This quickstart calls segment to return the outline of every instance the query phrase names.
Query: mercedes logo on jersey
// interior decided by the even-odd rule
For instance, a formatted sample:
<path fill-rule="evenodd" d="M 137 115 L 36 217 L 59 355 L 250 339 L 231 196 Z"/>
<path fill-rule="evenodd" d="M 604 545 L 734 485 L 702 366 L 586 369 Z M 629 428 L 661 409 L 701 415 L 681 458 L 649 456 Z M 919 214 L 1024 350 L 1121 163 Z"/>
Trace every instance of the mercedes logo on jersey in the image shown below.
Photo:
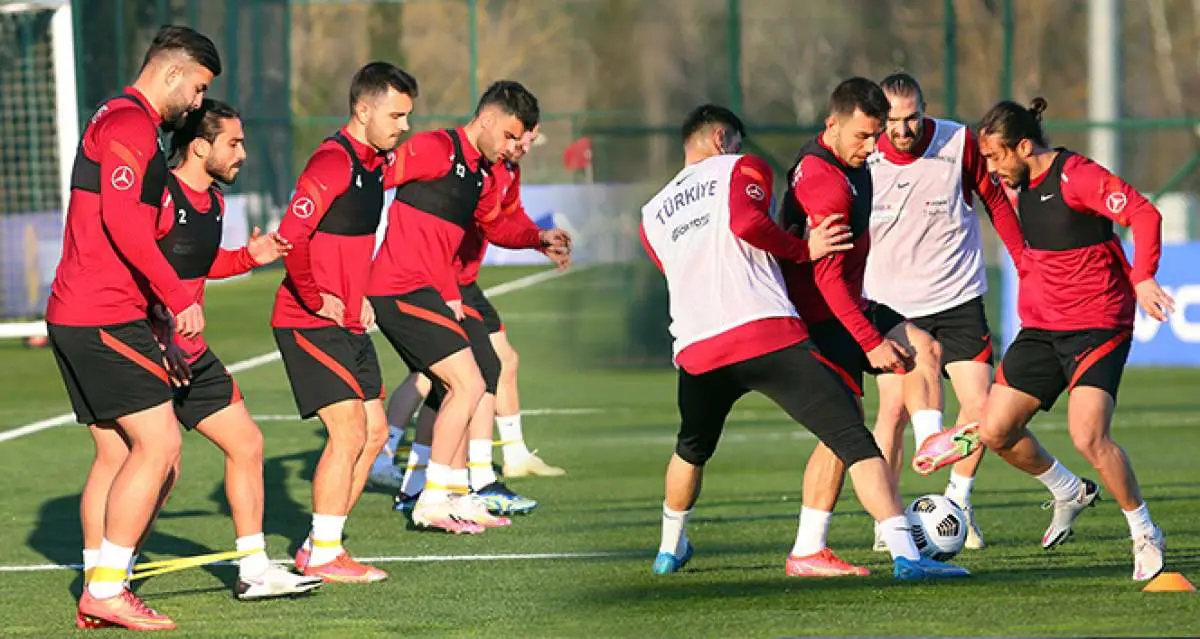
<path fill-rule="evenodd" d="M 110 181 L 112 186 L 118 190 L 123 191 L 130 189 L 134 185 L 135 179 L 135 175 L 132 168 L 122 164 L 114 169 Z"/>
<path fill-rule="evenodd" d="M 297 200 L 293 205 L 291 209 L 293 214 L 300 219 L 306 219 L 314 213 L 315 207 L 314 202 L 309 197 L 304 197 Z"/>

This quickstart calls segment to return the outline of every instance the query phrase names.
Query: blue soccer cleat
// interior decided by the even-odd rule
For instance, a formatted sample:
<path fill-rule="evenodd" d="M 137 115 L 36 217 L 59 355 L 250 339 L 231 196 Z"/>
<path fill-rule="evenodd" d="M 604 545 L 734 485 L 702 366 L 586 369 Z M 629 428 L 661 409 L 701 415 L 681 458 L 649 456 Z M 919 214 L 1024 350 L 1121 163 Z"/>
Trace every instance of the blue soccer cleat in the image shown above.
<path fill-rule="evenodd" d="M 686 542 L 685 548 L 681 556 L 677 557 L 675 554 L 667 552 L 659 552 L 652 566 L 652 570 L 654 574 L 668 574 L 677 572 L 684 568 L 692 557 L 694 552 L 694 548 L 690 542 Z"/>
<path fill-rule="evenodd" d="M 898 556 L 894 561 L 894 568 L 893 573 L 896 580 L 909 581 L 966 577 L 970 576 L 970 572 L 966 569 L 950 563 L 936 561 L 923 556 L 915 561 Z"/>
<path fill-rule="evenodd" d="M 537 501 L 520 495 L 507 488 L 503 482 L 496 481 L 472 493 L 473 497 L 485 506 L 490 513 L 498 515 L 521 514 L 527 514 L 539 506 Z"/>
<path fill-rule="evenodd" d="M 420 491 L 416 495 L 410 496 L 402 492 L 397 494 L 394 498 L 393 511 L 400 513 L 410 515 L 420 496 Z"/>

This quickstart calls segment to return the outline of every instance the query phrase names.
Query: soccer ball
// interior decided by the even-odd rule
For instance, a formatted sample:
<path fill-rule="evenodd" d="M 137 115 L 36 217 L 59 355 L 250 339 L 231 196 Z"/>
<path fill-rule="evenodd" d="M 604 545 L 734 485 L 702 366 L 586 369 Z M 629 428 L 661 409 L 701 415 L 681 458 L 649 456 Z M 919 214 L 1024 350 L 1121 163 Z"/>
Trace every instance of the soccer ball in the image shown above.
<path fill-rule="evenodd" d="M 917 548 L 921 555 L 938 561 L 947 561 L 955 556 L 963 549 L 966 537 L 966 517 L 962 510 L 951 500 L 942 495 L 930 494 L 915 499 L 906 509 L 905 514 L 910 526 L 911 534 Z"/>

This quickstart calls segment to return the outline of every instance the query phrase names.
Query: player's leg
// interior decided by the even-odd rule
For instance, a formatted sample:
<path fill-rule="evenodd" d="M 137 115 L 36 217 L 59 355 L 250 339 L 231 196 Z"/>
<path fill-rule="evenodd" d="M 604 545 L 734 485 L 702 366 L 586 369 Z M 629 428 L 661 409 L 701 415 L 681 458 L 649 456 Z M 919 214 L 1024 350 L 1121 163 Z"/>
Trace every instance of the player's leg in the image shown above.
<path fill-rule="evenodd" d="M 406 428 L 428 391 L 428 379 L 425 380 L 424 393 L 420 390 L 418 380 L 420 373 L 413 372 L 390 393 L 386 406 L 386 416 L 388 425 L 388 440 L 372 465 L 369 478 L 371 484 L 399 491 L 402 490 L 403 474 L 396 462 L 396 455 L 404 437 Z"/>
<path fill-rule="evenodd" d="M 507 332 L 502 327 L 490 335 L 491 341 L 500 359 L 501 371 L 496 398 L 496 422 L 504 458 L 503 472 L 506 477 L 540 476 L 545 477 L 561 476 L 566 474 L 565 469 L 547 464 L 535 451 L 530 451 L 524 439 L 518 389 L 519 355 L 508 340 Z"/>
<path fill-rule="evenodd" d="M 372 399 L 364 402 L 364 410 L 366 421 L 366 437 L 363 450 L 355 464 L 351 497 L 351 509 L 359 500 L 368 482 L 375 462 L 387 445 L 389 438 L 389 428 L 385 408 L 382 399 Z"/>
<path fill-rule="evenodd" d="M 397 512 L 410 513 L 425 485 L 427 466 L 429 462 L 433 438 L 433 428 L 436 420 L 437 410 L 426 403 L 421 405 L 417 412 L 415 436 L 410 451 L 400 491 L 395 498 L 393 507 Z M 417 385 L 427 397 L 426 402 L 434 397 L 433 393 L 438 391 L 431 390 L 432 384 L 427 376 L 418 373 Z M 436 404 L 440 408 L 440 398 Z"/>
<path fill-rule="evenodd" d="M 955 424 L 981 423 L 992 379 L 992 367 L 990 363 L 975 361 L 956 361 L 945 365 L 960 408 Z M 968 532 L 965 547 L 971 549 L 982 549 L 985 545 L 971 502 L 971 492 L 986 446 L 980 446 L 966 457 L 953 465 L 945 494 L 949 498 L 962 508 L 967 518 Z"/>
<path fill-rule="evenodd" d="M 848 470 L 857 495 L 865 510 L 878 522 L 894 559 L 894 576 L 904 579 L 966 576 L 968 572 L 956 566 L 921 558 L 912 539 L 897 490 L 886 464 L 870 432 L 863 423 L 861 408 L 855 401 L 856 394 L 816 357 L 809 344 L 800 344 L 734 366 L 747 387 L 763 393 L 814 434 Z M 866 569 L 859 569 L 856 574 L 866 574 Z M 831 574 L 855 574 L 839 572 Z"/>
<path fill-rule="evenodd" d="M 887 463 L 894 482 L 898 485 L 904 457 L 904 428 L 908 421 L 908 414 L 904 405 L 903 378 L 897 375 L 877 375 L 876 380 L 878 391 L 878 407 L 873 435 Z M 886 553 L 887 546 L 883 539 L 878 526 L 876 526 L 873 550 Z"/>
<path fill-rule="evenodd" d="M 1060 353 L 1071 355 L 1062 360 L 1073 368 L 1068 410 L 1068 427 L 1074 446 L 1092 466 L 1125 515 L 1133 544 L 1134 563 L 1133 580 L 1149 580 L 1161 572 L 1164 564 L 1165 539 L 1162 531 L 1154 523 L 1142 497 L 1136 476 L 1126 453 L 1110 436 L 1116 396 L 1130 347 L 1130 333 L 1126 331 L 1087 331 L 1066 335 L 1060 341 Z"/>
<path fill-rule="evenodd" d="M 1050 548 L 1066 541 L 1070 536 L 1072 523 L 1083 510 L 1094 503 L 1098 496 L 1098 487 L 1089 480 L 1079 478 L 1042 447 L 1027 425 L 1039 409 L 1049 410 L 1068 383 L 1051 337 L 1046 331 L 1023 328 L 1005 354 L 1003 360 L 996 370 L 995 382 L 991 387 L 980 427 L 980 438 L 982 443 L 1012 466 L 1038 479 L 1053 495 L 1053 519 L 1042 537 L 1043 548 Z"/>
<path fill-rule="evenodd" d="M 692 375 L 680 368 L 678 375 L 677 402 L 680 414 L 680 425 L 674 452 L 669 461 L 665 476 L 660 547 L 652 568 L 655 574 L 664 574 L 676 572 L 687 564 L 693 553 L 693 548 L 687 537 L 685 525 L 700 494 L 704 467 L 715 451 L 727 417 L 733 405 L 746 391 L 730 377 L 726 367 L 699 375 Z"/>
<path fill-rule="evenodd" d="M 833 576 L 866 574 L 866 569 L 851 565 L 838 557 L 828 548 L 827 535 L 832 518 L 832 513 L 843 488 L 846 469 L 841 460 L 823 442 L 819 442 L 806 464 L 803 481 L 802 504 L 796 539 L 786 565 L 787 574 L 795 576 Z M 847 392 L 854 397 L 860 420 L 862 413 L 863 354 L 858 344 L 839 321 L 833 320 L 812 326 L 813 342 L 821 352 L 814 355 L 826 369 L 835 375 Z"/>
<path fill-rule="evenodd" d="M 235 548 L 239 551 L 253 551 L 238 561 L 239 574 L 234 593 L 241 599 L 247 600 L 303 593 L 319 587 L 322 578 L 297 575 L 271 564 L 266 553 L 266 542 L 263 530 L 264 491 L 263 472 L 263 437 L 261 431 L 248 413 L 236 384 L 219 362 L 209 366 L 203 357 L 195 365 L 187 399 L 177 403 L 177 414 L 186 428 L 194 429 L 215 444 L 225 455 L 225 489 L 235 529 Z"/>
<path fill-rule="evenodd" d="M 113 421 L 88 425 L 94 446 L 95 455 L 80 497 L 80 511 L 83 545 L 83 565 L 86 583 L 97 563 L 104 534 L 104 521 L 109 489 L 117 473 L 129 455 L 130 443 Z"/>
<path fill-rule="evenodd" d="M 445 388 L 445 395 L 435 422 L 425 487 L 412 512 L 413 521 L 420 526 L 441 528 L 453 532 L 480 532 L 482 528 L 471 522 L 465 522 L 454 514 L 450 490 L 455 452 L 467 437 L 470 418 L 484 393 L 484 382 L 469 345 L 466 333 L 437 292 L 431 288 L 424 288 L 399 296 L 372 297 L 377 323 L 385 336 L 412 370 L 424 371 Z"/>

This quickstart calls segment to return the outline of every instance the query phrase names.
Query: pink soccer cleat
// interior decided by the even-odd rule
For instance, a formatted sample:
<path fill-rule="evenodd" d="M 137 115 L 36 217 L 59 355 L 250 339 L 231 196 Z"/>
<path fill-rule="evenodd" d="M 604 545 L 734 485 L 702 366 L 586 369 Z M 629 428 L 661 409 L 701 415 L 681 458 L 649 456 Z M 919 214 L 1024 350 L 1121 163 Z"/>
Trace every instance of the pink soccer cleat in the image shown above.
<path fill-rule="evenodd" d="M 914 456 L 912 467 L 920 475 L 926 476 L 943 467 L 961 460 L 968 456 L 981 445 L 978 432 L 979 423 L 970 423 L 952 427 L 926 439 Z"/>
<path fill-rule="evenodd" d="M 853 565 L 837 557 L 830 548 L 824 548 L 820 552 L 803 557 L 788 556 L 785 566 L 785 575 L 799 577 L 830 577 L 853 576 L 869 576 L 868 568 Z"/>

